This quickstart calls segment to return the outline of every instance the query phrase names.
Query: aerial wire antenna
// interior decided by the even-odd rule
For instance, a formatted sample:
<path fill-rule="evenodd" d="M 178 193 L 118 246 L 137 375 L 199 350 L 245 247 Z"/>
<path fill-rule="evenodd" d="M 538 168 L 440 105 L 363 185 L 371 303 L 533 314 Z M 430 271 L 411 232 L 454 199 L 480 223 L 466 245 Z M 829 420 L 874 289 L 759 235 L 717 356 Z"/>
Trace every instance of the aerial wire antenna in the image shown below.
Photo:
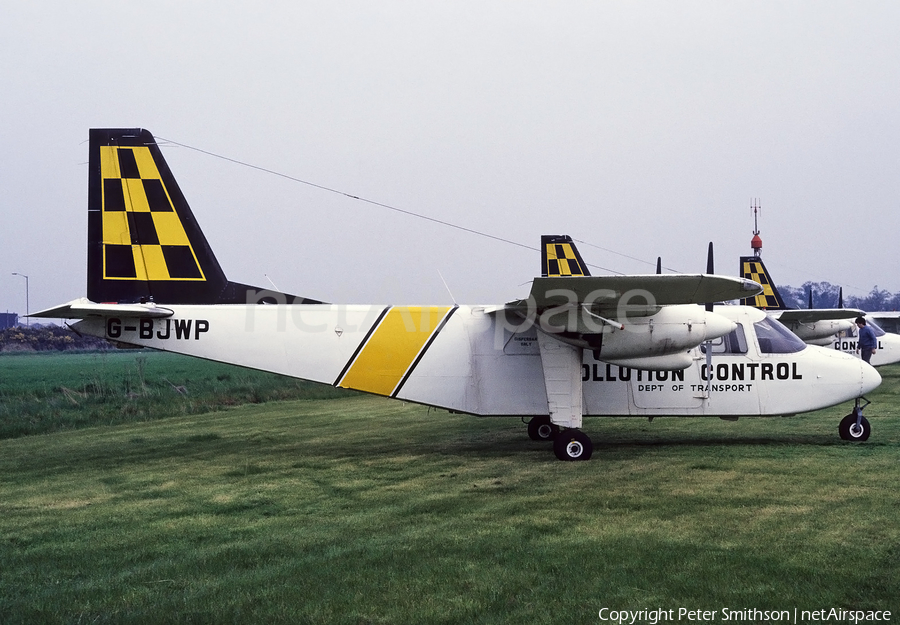
<path fill-rule="evenodd" d="M 453 295 L 447 283 L 439 269 L 437 269 L 437 271 L 444 285 L 454 304 L 455 305 L 459 305 L 457 301 Z"/>
<path fill-rule="evenodd" d="M 329 192 L 341 195 L 352 199 L 370 204 L 460 230 L 534 251 L 541 251 L 538 248 L 455 224 L 432 217 L 358 196 L 329 187 L 308 181 L 273 170 L 228 157 L 161 137 L 157 137 L 167 143 L 195 151 L 236 164 Z"/>
<path fill-rule="evenodd" d="M 448 227 L 533 251 L 540 252 L 540 248 L 529 245 L 425 215 L 335 189 L 273 170 L 162 137 L 157 136 L 157 145 L 161 141 L 171 145 L 181 147 L 238 165 L 253 169 L 298 183 L 372 205 Z M 576 239 L 577 242 L 642 263 L 653 265 L 653 263 L 590 243 Z M 591 263 L 584 263 L 590 266 L 611 273 L 619 275 L 625 275 L 618 271 Z"/>

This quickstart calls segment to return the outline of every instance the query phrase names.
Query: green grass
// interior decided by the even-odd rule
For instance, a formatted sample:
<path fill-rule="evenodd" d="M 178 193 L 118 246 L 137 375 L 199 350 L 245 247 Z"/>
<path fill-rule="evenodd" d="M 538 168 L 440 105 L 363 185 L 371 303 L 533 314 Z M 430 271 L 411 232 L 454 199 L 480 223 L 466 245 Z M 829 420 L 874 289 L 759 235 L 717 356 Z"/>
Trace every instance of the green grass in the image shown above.
<path fill-rule="evenodd" d="M 817 609 L 835 607 L 900 611 L 900 491 L 900 404 L 900 369 L 882 369 L 886 381 L 868 411 L 874 435 L 865 445 L 839 441 L 836 428 L 848 405 L 793 419 L 747 419 L 734 423 L 711 419 L 588 419 L 585 428 L 597 444 L 592 462 L 556 462 L 548 444 L 530 441 L 518 419 L 476 419 L 372 397 L 280 402 L 236 407 L 218 412 L 0 441 L 0 623 L 598 623 L 598 609 Z"/>
<path fill-rule="evenodd" d="M 286 399 L 328 398 L 346 396 L 347 392 L 327 386 L 179 355 L 149 350 L 125 350 L 87 353 L 43 352 L 0 356 L 0 439 L 97 425 L 152 420 L 177 415 L 200 414 L 236 405 Z"/>

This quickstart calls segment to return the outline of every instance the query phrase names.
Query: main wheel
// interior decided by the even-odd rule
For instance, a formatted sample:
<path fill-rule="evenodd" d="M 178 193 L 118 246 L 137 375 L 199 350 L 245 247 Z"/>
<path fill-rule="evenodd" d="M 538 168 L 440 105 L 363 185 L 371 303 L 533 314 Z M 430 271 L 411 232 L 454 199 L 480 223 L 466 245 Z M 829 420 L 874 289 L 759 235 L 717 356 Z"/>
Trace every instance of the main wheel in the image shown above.
<path fill-rule="evenodd" d="M 554 453 L 559 460 L 568 461 L 585 461 L 591 458 L 593 450 L 593 445 L 591 439 L 585 434 L 579 430 L 575 429 L 568 429 L 560 432 L 554 440 Z"/>
<path fill-rule="evenodd" d="M 871 433 L 871 426 L 866 418 L 862 417 L 858 426 L 856 413 L 851 413 L 842 419 L 839 425 L 839 434 L 841 439 L 845 440 L 861 442 L 866 441 L 869 437 Z"/>
<path fill-rule="evenodd" d="M 528 434 L 531 439 L 537 441 L 547 441 L 555 439 L 559 432 L 559 427 L 552 423 L 549 416 L 540 415 L 532 418 L 528 424 Z"/>

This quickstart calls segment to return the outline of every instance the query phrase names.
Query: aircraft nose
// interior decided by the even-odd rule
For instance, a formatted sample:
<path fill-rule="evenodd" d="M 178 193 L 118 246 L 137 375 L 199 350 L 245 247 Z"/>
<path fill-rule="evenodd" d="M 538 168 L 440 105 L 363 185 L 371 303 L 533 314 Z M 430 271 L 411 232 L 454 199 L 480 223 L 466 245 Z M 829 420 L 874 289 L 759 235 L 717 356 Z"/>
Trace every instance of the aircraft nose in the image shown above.
<path fill-rule="evenodd" d="M 706 334 L 706 339 L 714 339 L 728 334 L 736 328 L 737 324 L 724 316 L 714 312 L 705 312 Z"/>
<path fill-rule="evenodd" d="M 860 360 L 861 370 L 861 395 L 871 391 L 878 387 L 882 383 L 882 378 L 878 371 L 872 366 L 864 361 Z"/>

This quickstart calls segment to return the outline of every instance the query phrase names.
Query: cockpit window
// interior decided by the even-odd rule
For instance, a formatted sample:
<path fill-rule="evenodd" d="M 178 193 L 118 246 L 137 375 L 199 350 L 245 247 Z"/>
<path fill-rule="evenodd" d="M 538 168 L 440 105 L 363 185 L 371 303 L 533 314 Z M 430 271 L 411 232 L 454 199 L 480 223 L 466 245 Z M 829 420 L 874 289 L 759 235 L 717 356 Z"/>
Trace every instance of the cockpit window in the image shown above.
<path fill-rule="evenodd" d="M 868 319 L 866 325 L 872 329 L 876 337 L 883 336 L 886 332 L 872 320 Z M 851 329 L 839 332 L 839 336 L 843 337 L 858 338 L 858 333 L 857 326 L 854 325 Z"/>
<path fill-rule="evenodd" d="M 737 324 L 737 328 L 729 334 L 710 341 L 713 354 L 737 354 L 741 355 L 747 353 L 747 342 L 742 324 Z M 706 354 L 706 344 L 701 344 L 701 352 Z"/>
<path fill-rule="evenodd" d="M 794 353 L 802 350 L 807 346 L 804 342 L 786 328 L 779 322 L 768 317 L 763 320 L 754 324 L 761 353 Z"/>

